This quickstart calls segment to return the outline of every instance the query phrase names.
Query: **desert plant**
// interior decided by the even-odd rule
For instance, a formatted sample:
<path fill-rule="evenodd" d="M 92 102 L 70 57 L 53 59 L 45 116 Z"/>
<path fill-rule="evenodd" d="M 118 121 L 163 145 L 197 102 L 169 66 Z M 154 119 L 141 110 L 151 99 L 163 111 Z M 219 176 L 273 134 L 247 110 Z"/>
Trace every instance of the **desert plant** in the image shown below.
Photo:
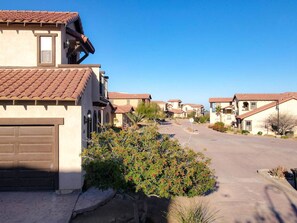
<path fill-rule="evenodd" d="M 151 120 L 155 120 L 159 118 L 165 118 L 165 113 L 161 109 L 157 103 L 152 102 L 150 103 L 140 103 L 137 107 L 135 111 L 137 114 L 141 115 L 145 118 Z"/>
<path fill-rule="evenodd" d="M 250 133 L 248 130 L 241 130 L 241 134 L 242 134 L 246 135 Z"/>
<path fill-rule="evenodd" d="M 269 174 L 274 177 L 281 178 L 285 178 L 285 174 L 287 173 L 287 169 L 283 166 L 278 166 L 275 168 L 273 168 L 269 170 Z"/>
<path fill-rule="evenodd" d="M 216 122 L 211 128 L 214 130 L 221 132 L 225 132 L 229 129 L 227 128 L 226 128 L 224 123 L 222 122 Z"/>
<path fill-rule="evenodd" d="M 207 113 L 207 115 L 196 117 L 194 119 L 195 122 L 200 123 L 207 123 L 209 120 L 209 116 Z"/>
<path fill-rule="evenodd" d="M 126 114 L 127 116 L 133 124 L 135 126 L 140 122 L 143 120 L 144 116 L 143 114 L 139 114 L 135 112 L 136 113 L 128 113 Z"/>
<path fill-rule="evenodd" d="M 212 210 L 207 202 L 193 202 L 189 205 L 182 205 L 175 201 L 171 206 L 170 211 L 167 217 L 173 219 L 174 222 L 179 223 L 208 223 L 216 221 L 218 217 L 218 211 L 214 210 Z"/>
<path fill-rule="evenodd" d="M 263 135 L 263 132 L 260 131 L 256 134 L 259 135 Z"/>
<path fill-rule="evenodd" d="M 281 135 L 285 135 L 286 133 L 286 132 L 290 131 L 295 127 L 297 126 L 297 117 L 286 113 L 285 113 L 278 114 L 273 114 L 268 117 L 265 121 L 265 123 L 270 129 L 276 133 Z"/>
<path fill-rule="evenodd" d="M 104 132 L 98 134 L 94 133 L 89 147 L 83 151 L 82 155 L 83 159 L 83 166 L 86 171 L 86 180 L 92 185 L 102 189 L 110 187 L 116 189 L 122 189 L 143 192 L 146 196 L 155 195 L 167 198 L 173 196 L 193 196 L 205 194 L 207 192 L 214 189 L 215 181 L 213 172 L 209 167 L 210 163 L 210 159 L 205 157 L 203 153 L 197 153 L 188 148 L 182 148 L 178 141 L 170 139 L 168 136 L 164 136 L 157 132 L 156 128 L 149 126 L 136 131 L 132 129 L 123 130 L 118 133 L 110 129 Z"/>

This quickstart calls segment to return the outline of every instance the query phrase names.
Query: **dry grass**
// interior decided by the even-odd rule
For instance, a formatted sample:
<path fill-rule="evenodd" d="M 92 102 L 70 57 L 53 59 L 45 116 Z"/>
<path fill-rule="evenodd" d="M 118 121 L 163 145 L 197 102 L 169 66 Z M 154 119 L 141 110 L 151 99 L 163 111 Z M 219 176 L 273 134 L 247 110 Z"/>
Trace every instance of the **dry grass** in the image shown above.
<path fill-rule="evenodd" d="M 169 210 L 167 215 L 167 219 L 169 223 L 210 223 L 216 221 L 218 218 L 218 211 L 211 208 L 209 202 L 204 199 L 200 198 L 180 198 L 172 201 L 170 205 Z"/>

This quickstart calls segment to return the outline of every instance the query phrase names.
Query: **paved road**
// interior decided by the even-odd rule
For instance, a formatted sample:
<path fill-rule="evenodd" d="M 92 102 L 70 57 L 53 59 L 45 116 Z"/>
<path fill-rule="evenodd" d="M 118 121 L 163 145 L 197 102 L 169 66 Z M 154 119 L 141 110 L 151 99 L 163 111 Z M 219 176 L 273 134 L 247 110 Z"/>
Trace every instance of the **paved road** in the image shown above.
<path fill-rule="evenodd" d="M 212 160 L 212 166 L 215 170 L 218 183 L 218 190 L 208 196 L 213 206 L 219 210 L 219 214 L 222 218 L 218 222 L 234 222 L 238 223 L 267 222 L 275 222 L 279 223 L 286 222 L 290 222 L 297 223 L 297 198 L 286 194 L 285 192 L 279 190 L 273 185 L 257 173 L 257 169 L 264 169 L 271 168 L 282 165 L 288 168 L 297 167 L 297 140 L 288 140 L 259 136 L 254 136 L 234 135 L 216 132 L 206 127 L 206 125 L 193 125 L 196 134 L 191 134 L 184 130 L 191 126 L 187 120 L 181 120 L 180 125 L 172 124 L 160 126 L 160 131 L 164 133 L 176 134 L 174 137 L 178 139 L 182 145 L 188 145 L 196 151 L 200 151 L 207 149 L 206 153 Z"/>

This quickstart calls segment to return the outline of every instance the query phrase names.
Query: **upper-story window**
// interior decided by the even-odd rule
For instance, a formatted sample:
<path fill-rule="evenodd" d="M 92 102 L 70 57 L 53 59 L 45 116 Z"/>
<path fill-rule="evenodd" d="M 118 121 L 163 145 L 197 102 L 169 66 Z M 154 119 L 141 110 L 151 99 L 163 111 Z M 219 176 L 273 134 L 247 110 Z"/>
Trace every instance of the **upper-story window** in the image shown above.
<path fill-rule="evenodd" d="M 55 66 L 56 61 L 55 60 L 55 50 L 56 46 L 55 37 L 58 35 L 56 34 L 35 34 L 37 37 L 37 65 L 40 66 Z"/>
<path fill-rule="evenodd" d="M 249 103 L 247 102 L 243 102 L 242 112 L 243 111 L 249 111 Z"/>
<path fill-rule="evenodd" d="M 250 104 L 251 109 L 256 109 L 257 107 L 257 102 L 251 102 L 251 106 Z"/>

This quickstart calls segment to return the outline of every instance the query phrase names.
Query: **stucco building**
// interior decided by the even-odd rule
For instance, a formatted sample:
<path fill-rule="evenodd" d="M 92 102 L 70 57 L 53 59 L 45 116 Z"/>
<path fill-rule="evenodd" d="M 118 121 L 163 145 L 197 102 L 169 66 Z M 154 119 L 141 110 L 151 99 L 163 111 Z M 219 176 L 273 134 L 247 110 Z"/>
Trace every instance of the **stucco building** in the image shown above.
<path fill-rule="evenodd" d="M 267 123 L 267 118 L 270 116 L 274 116 L 278 117 L 283 114 L 291 116 L 297 120 L 297 92 L 285 92 L 287 93 L 264 94 L 235 94 L 233 98 L 209 98 L 210 106 L 210 123 L 213 124 L 216 122 L 221 121 L 228 125 L 232 125 L 242 130 L 246 130 L 253 134 L 275 134 L 275 132 L 272 132 L 270 127 Z M 296 136 L 297 133 L 297 129 L 295 126 L 292 130 Z M 217 106 L 220 106 L 220 112 L 217 111 Z"/>
<path fill-rule="evenodd" d="M 0 11 L 0 46 L 1 50 L 0 59 L 0 190 L 56 190 L 64 192 L 81 189 L 83 182 L 83 176 L 81 152 L 87 145 L 92 131 L 97 131 L 99 126 L 104 124 L 111 119 L 111 109 L 108 105 L 107 94 L 107 83 L 108 77 L 104 75 L 99 64 L 91 65 L 79 65 L 87 56 L 94 53 L 95 49 L 90 40 L 85 35 L 79 14 L 75 12 L 18 11 Z"/>

